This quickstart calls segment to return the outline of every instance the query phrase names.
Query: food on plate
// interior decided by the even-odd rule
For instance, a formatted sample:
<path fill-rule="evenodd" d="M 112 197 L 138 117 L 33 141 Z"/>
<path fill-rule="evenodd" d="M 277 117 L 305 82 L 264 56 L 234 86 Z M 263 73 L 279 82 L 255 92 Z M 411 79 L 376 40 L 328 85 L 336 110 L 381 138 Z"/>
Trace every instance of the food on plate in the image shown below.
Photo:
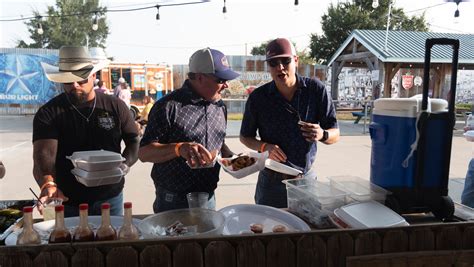
<path fill-rule="evenodd" d="M 263 231 L 263 226 L 262 224 L 254 223 L 250 225 L 250 230 L 254 233 L 262 233 Z"/>
<path fill-rule="evenodd" d="M 286 226 L 282 225 L 276 225 L 272 228 L 272 232 L 277 233 L 283 232 L 287 232 L 288 230 Z"/>
<path fill-rule="evenodd" d="M 221 161 L 224 166 L 229 167 L 234 171 L 237 171 L 244 168 L 248 167 L 252 165 L 256 162 L 256 159 L 252 157 L 246 156 L 248 155 L 242 155 L 244 156 L 240 156 L 233 159 L 222 159 Z"/>

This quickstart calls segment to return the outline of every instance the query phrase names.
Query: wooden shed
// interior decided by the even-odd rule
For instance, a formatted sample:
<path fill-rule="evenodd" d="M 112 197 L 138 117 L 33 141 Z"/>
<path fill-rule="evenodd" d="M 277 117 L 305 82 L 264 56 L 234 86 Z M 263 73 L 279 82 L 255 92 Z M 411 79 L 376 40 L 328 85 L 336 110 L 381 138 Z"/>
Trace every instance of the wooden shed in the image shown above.
<path fill-rule="evenodd" d="M 460 40 L 460 45 L 458 69 L 474 70 L 474 34 L 439 33 L 431 32 L 397 31 L 371 30 L 354 30 L 332 57 L 328 63 L 331 68 L 331 88 L 333 99 L 338 99 L 338 77 L 344 67 L 361 68 L 367 68 L 371 71 L 373 99 L 391 96 L 391 82 L 396 73 L 400 70 L 404 70 L 404 80 L 398 85 L 407 87 L 413 84 L 416 77 L 420 77 L 415 82 L 419 84 L 423 73 L 423 66 L 425 54 L 425 41 L 429 38 L 448 38 Z M 432 97 L 442 97 L 446 95 L 449 88 L 449 83 L 453 50 L 447 46 L 434 46 L 432 51 L 429 87 Z"/>

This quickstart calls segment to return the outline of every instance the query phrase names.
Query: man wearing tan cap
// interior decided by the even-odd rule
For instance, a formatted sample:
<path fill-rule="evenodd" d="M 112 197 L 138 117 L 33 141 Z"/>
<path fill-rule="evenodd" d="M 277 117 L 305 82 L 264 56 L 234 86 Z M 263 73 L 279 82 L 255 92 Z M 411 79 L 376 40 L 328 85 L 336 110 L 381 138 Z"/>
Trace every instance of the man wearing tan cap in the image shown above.
<path fill-rule="evenodd" d="M 93 87 L 97 71 L 107 66 L 108 62 L 102 49 L 101 55 L 96 48 L 88 51 L 85 47 L 64 46 L 60 48 L 58 67 L 42 63 L 46 75 L 49 80 L 61 84 L 64 92 L 55 97 L 41 107 L 35 115 L 33 123 L 33 153 L 34 165 L 33 174 L 40 188 L 40 199 L 44 204 L 48 198 L 54 197 L 63 198 L 66 216 L 78 216 L 79 211 L 78 205 L 82 203 L 89 203 L 89 215 L 101 215 L 100 205 L 104 202 L 111 203 L 111 215 L 121 215 L 123 211 L 123 196 L 124 178 L 117 183 L 93 187 L 88 187 L 78 182 L 71 172 L 74 167 L 66 157 L 78 151 L 105 150 L 121 153 L 126 160 L 120 167 L 125 175 L 138 158 L 138 133 L 133 120 L 127 107 L 121 100 L 109 95 L 95 93 Z M 122 139 L 125 144 L 125 150 L 121 150 Z M 96 52 L 95 57 L 91 56 L 91 52 Z M 42 206 L 37 205 L 41 213 Z"/>
<path fill-rule="evenodd" d="M 298 58 L 293 44 L 285 38 L 277 38 L 268 44 L 266 50 L 266 59 L 273 81 L 266 84 L 254 90 L 248 98 L 246 105 L 240 133 L 240 139 L 242 143 L 251 149 L 263 152 L 268 150 L 270 159 L 283 163 L 308 175 L 316 156 L 317 143 L 332 144 L 338 141 L 340 135 L 336 118 L 336 112 L 331 98 L 325 87 L 319 80 L 300 76 L 296 72 Z M 282 208 L 287 206 L 287 194 L 285 185 L 280 181 L 295 177 L 266 168 L 259 173 L 255 196 L 255 203 Z M 257 130 L 260 138 L 256 138 Z"/>
<path fill-rule="evenodd" d="M 239 74 L 230 69 L 226 56 L 222 52 L 208 47 L 197 51 L 190 57 L 188 78 L 184 83 L 181 89 L 176 90 L 157 101 L 150 112 L 147 126 L 140 145 L 139 156 L 141 161 L 154 163 L 151 175 L 155 185 L 156 198 L 153 207 L 155 213 L 168 210 L 188 207 L 186 194 L 192 192 L 207 192 L 209 196 L 209 208 L 215 208 L 214 192 L 219 178 L 219 164 L 215 164 L 216 153 L 221 153 L 222 157 L 229 157 L 233 155 L 224 142 L 226 131 L 226 120 L 227 110 L 221 99 L 221 92 L 229 86 L 228 81 L 237 78 Z"/>

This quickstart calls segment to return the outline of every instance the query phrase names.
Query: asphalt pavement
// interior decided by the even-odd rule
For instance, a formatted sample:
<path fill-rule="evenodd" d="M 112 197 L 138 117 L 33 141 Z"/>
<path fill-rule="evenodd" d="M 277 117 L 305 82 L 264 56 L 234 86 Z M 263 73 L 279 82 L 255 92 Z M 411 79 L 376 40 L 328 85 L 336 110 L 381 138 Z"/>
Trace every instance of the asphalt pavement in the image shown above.
<path fill-rule="evenodd" d="M 33 197 L 28 188 L 30 187 L 38 192 L 38 188 L 32 174 L 33 161 L 32 156 L 32 116 L 22 116 L 2 115 L 0 119 L 0 158 L 5 164 L 7 171 L 5 178 L 0 180 L 0 200 L 8 200 L 29 199 Z M 365 179 L 369 179 L 370 169 L 371 141 L 366 127 L 365 134 L 363 122 L 354 125 L 352 121 L 340 121 L 341 139 L 338 143 L 331 145 L 319 144 L 317 158 L 315 163 L 318 179 L 324 181 L 327 177 L 345 175 L 358 176 Z M 124 192 L 125 200 L 134 203 L 133 209 L 135 214 L 147 214 L 152 213 L 152 204 L 155 196 L 153 183 L 150 177 L 152 164 L 148 163 L 137 162 L 132 168 L 126 179 Z M 221 177 L 216 191 L 217 209 L 230 205 L 249 203 L 254 203 L 253 197 L 258 174 L 251 175 L 241 179 L 236 179 L 221 170 Z M 458 199 L 462 188 L 462 180 L 465 176 L 469 160 L 474 154 L 473 143 L 468 143 L 461 135 L 461 131 L 457 130 L 453 139 L 453 144 L 449 177 L 456 182 L 457 187 L 450 192 L 454 199 Z M 225 141 L 233 151 L 237 153 L 249 150 L 239 142 L 238 135 L 240 127 L 240 121 L 228 121 L 228 137 Z"/>

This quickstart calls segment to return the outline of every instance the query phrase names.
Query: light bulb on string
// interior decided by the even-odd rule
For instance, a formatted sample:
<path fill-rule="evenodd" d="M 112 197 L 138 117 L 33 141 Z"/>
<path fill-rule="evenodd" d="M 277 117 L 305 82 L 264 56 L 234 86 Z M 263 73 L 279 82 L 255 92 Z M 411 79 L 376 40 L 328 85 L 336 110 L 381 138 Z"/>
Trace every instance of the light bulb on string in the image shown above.
<path fill-rule="evenodd" d="M 294 11 L 297 12 L 299 11 L 299 2 L 300 1 L 296 0 L 294 2 Z"/>
<path fill-rule="evenodd" d="M 223 7 L 222 12 L 224 16 L 224 19 L 227 19 L 228 18 L 226 4 L 226 0 L 224 0 L 224 4 Z"/>
<path fill-rule="evenodd" d="M 379 5 L 379 1 L 377 0 L 373 0 L 372 4 L 372 8 L 376 9 Z"/>
<path fill-rule="evenodd" d="M 158 5 L 156 5 L 157 11 L 156 18 L 155 16 L 156 20 L 156 24 L 157 26 L 161 26 L 160 17 L 159 8 L 161 7 Z"/>
<path fill-rule="evenodd" d="M 44 30 L 43 30 L 41 22 L 42 18 L 41 16 L 37 16 L 36 18 L 38 22 L 37 23 L 37 28 L 36 32 L 40 35 L 42 35 L 44 32 Z"/>
<path fill-rule="evenodd" d="M 38 21 L 37 28 L 37 32 L 40 36 L 41 35 L 44 33 L 43 27 L 42 29 L 42 24 L 39 22 Z"/>
<path fill-rule="evenodd" d="M 96 12 L 95 17 L 93 21 L 92 28 L 93 31 L 97 31 L 98 29 L 98 13 L 97 14 Z"/>

